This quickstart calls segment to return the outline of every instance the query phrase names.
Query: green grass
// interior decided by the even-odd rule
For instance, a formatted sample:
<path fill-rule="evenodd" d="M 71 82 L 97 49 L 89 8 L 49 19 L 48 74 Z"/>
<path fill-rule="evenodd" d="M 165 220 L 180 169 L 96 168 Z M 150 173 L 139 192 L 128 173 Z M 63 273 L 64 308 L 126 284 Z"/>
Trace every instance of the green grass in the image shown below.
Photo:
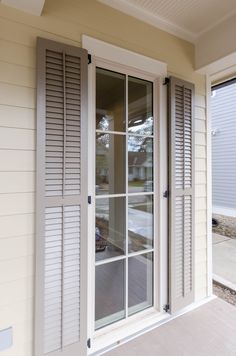
<path fill-rule="evenodd" d="M 143 187 L 144 183 L 143 181 L 129 181 L 129 186 L 138 187 Z"/>

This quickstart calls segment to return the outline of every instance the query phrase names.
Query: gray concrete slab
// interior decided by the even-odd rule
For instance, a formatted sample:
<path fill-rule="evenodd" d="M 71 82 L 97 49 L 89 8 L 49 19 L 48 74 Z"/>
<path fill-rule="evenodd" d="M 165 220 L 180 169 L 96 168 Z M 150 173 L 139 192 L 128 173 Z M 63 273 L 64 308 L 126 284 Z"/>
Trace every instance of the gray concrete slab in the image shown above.
<path fill-rule="evenodd" d="M 231 284 L 236 285 L 236 239 L 233 239 L 219 235 L 213 234 L 213 274 L 222 278 L 222 280 L 229 281 Z"/>
<path fill-rule="evenodd" d="M 213 233 L 212 235 L 212 239 L 213 245 L 219 243 L 229 240 L 230 240 L 230 238 L 226 236 L 221 235 Z"/>

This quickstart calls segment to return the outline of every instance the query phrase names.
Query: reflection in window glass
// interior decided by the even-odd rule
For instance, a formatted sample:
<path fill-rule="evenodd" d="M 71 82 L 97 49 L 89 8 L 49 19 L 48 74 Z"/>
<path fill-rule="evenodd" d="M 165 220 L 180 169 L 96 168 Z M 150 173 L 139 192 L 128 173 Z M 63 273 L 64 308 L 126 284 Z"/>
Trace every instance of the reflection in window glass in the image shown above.
<path fill-rule="evenodd" d="M 96 260 L 102 260 L 116 256 L 123 255 L 125 251 L 125 216 L 126 218 L 125 209 L 125 197 L 117 197 L 115 198 L 104 198 L 96 200 L 96 231 L 95 235 L 96 243 Z"/>
<path fill-rule="evenodd" d="M 133 135 L 129 135 L 128 144 L 128 163 L 129 167 L 128 182 L 129 193 L 138 192 L 153 192 L 153 139 Z"/>
<path fill-rule="evenodd" d="M 95 328 L 97 329 L 121 319 L 125 317 L 125 260 L 121 260 L 102 265 L 96 266 L 96 272 L 95 295 Z"/>
<path fill-rule="evenodd" d="M 96 129 L 100 130 L 121 131 L 125 131 L 125 75 L 121 74 L 111 71 L 97 68 L 96 73 Z"/>
<path fill-rule="evenodd" d="M 102 133 L 97 133 L 96 136 L 96 194 L 120 194 L 125 193 L 125 176 L 126 178 L 125 169 L 125 136 L 121 135 L 117 135 Z"/>
<path fill-rule="evenodd" d="M 153 252 L 132 257 L 129 257 L 128 262 L 128 282 L 129 280 L 128 289 L 128 299 L 129 315 L 133 314 L 146 308 L 152 306 L 153 302 Z"/>
<path fill-rule="evenodd" d="M 128 132 L 145 135 L 153 135 L 153 83 L 133 77 L 129 77 L 128 80 Z"/>
<path fill-rule="evenodd" d="M 128 197 L 128 244 L 128 248 L 129 252 L 134 252 L 142 250 L 149 249 L 153 247 L 153 195 L 137 195 Z"/>

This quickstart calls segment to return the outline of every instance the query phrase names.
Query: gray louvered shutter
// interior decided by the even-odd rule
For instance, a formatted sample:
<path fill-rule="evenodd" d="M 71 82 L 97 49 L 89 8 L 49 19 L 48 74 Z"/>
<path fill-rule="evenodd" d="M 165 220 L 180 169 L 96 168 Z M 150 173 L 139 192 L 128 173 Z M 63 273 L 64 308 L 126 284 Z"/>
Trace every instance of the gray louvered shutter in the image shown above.
<path fill-rule="evenodd" d="M 170 211 L 169 209 L 170 233 L 170 306 L 171 312 L 175 312 L 194 301 L 194 273 L 193 269 L 194 263 L 194 183 L 194 84 L 172 77 L 171 76 L 169 86 L 169 118 L 170 140 Z"/>
<path fill-rule="evenodd" d="M 52 356 L 77 356 L 86 354 L 86 334 L 87 328 L 86 313 L 87 287 L 86 283 L 87 231 L 87 86 L 88 56 L 86 50 L 39 38 L 37 44 L 37 147 L 36 240 L 36 298 L 35 321 L 35 356 L 42 356 L 46 354 Z"/>

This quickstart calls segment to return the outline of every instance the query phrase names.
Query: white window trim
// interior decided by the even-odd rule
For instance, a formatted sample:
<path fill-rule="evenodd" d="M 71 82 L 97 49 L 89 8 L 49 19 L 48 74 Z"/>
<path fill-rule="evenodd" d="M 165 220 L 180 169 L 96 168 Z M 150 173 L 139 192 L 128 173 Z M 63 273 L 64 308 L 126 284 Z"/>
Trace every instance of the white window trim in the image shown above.
<path fill-rule="evenodd" d="M 167 73 L 167 65 L 159 61 L 104 42 L 84 35 L 82 37 L 82 45 L 92 56 L 92 63 L 89 67 L 88 84 L 89 100 L 89 121 L 88 125 L 89 133 L 89 150 L 88 179 L 89 193 L 95 203 L 95 186 L 94 182 L 95 170 L 95 160 L 91 157 L 95 157 L 95 144 L 94 140 L 95 126 L 95 80 L 96 66 L 104 67 L 108 69 L 120 71 L 125 74 L 139 76 L 144 79 L 153 81 L 154 87 L 154 97 L 159 99 L 154 101 L 154 111 L 159 119 L 156 128 L 160 133 L 162 140 L 161 145 L 158 141 L 156 158 L 159 162 L 159 166 L 164 171 L 160 175 L 160 180 L 155 190 L 160 197 L 160 201 L 156 202 L 156 209 L 160 212 L 157 224 L 156 234 L 160 237 L 159 245 L 160 249 L 155 252 L 155 261 L 159 263 L 154 267 L 158 281 L 159 289 L 154 300 L 154 307 L 139 313 L 138 314 L 94 332 L 94 307 L 95 253 L 94 244 L 95 228 L 94 224 L 95 208 L 94 203 L 89 206 L 88 237 L 88 261 L 90 261 L 88 268 L 88 336 L 91 340 L 92 346 L 89 353 L 92 353 L 114 342 L 119 340 L 143 329 L 149 325 L 155 320 L 165 317 L 166 313 L 158 312 L 157 305 L 161 311 L 161 306 L 167 303 L 167 287 L 168 283 L 167 276 L 167 257 L 168 253 L 167 242 L 167 223 L 163 225 L 162 221 L 167 221 L 167 199 L 161 198 L 163 193 L 167 188 L 167 144 L 167 114 L 166 101 L 167 97 L 166 88 L 162 83 Z"/>
<path fill-rule="evenodd" d="M 138 71 L 145 72 L 153 76 L 154 75 L 158 76 L 158 77 L 167 75 L 167 64 L 163 62 L 145 56 L 122 48 L 114 45 L 109 44 L 100 40 L 95 39 L 86 35 L 82 35 L 82 47 L 88 50 L 90 54 L 97 57 L 97 58 L 104 59 L 111 62 L 129 67 Z"/>

